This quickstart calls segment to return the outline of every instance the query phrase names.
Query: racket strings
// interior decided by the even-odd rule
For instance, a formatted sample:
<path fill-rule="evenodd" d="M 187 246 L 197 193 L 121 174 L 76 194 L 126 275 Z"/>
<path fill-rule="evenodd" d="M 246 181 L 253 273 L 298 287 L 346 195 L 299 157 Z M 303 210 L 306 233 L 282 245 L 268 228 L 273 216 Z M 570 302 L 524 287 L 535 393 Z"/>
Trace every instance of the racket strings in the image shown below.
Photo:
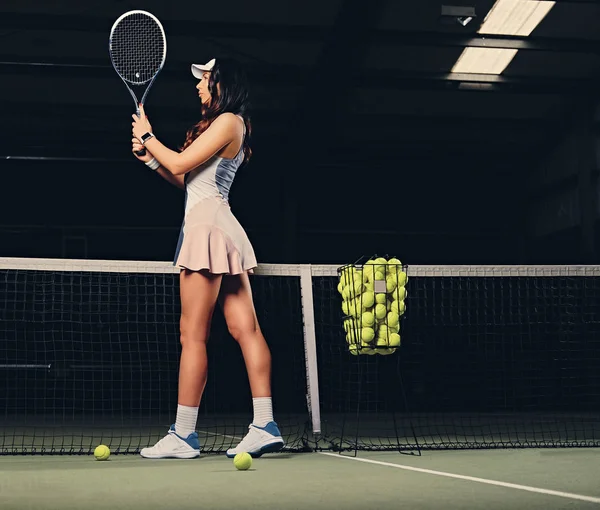
<path fill-rule="evenodd" d="M 152 79 L 162 66 L 165 53 L 165 45 L 164 34 L 160 27 L 153 18 L 143 14 L 136 13 L 125 17 L 115 26 L 110 43 L 111 56 L 116 70 L 124 80 L 136 85 L 144 84 Z"/>

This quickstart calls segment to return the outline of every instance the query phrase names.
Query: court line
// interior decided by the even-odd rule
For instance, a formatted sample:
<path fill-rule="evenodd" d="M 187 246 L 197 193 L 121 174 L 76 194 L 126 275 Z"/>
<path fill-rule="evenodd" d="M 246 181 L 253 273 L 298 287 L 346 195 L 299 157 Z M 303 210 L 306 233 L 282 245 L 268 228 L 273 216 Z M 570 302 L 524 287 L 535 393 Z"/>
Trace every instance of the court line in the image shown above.
<path fill-rule="evenodd" d="M 509 488 L 547 495 L 583 501 L 600 504 L 600 498 L 571 493 L 540 488 L 481 478 L 462 475 L 451 473 L 420 468 L 398 464 L 355 457 L 349 457 L 335 453 L 321 452 L 317 452 L 320 454 L 342 459 L 390 467 L 439 476 L 469 481 L 491 485 Z"/>

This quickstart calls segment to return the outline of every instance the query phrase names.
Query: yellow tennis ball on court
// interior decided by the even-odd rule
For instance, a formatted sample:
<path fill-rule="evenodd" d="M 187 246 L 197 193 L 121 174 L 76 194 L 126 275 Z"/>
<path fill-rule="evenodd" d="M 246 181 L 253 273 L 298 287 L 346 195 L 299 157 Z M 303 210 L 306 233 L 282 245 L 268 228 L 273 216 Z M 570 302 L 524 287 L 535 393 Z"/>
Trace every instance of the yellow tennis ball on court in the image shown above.
<path fill-rule="evenodd" d="M 387 307 L 383 304 L 377 304 L 375 307 L 375 315 L 377 319 L 381 319 L 385 317 L 387 311 Z"/>
<path fill-rule="evenodd" d="M 105 445 L 100 445 L 96 447 L 94 451 L 94 455 L 96 459 L 102 461 L 107 460 L 110 456 L 110 449 Z"/>
<path fill-rule="evenodd" d="M 252 463 L 252 457 L 248 453 L 244 452 L 243 453 L 239 453 L 235 455 L 233 463 L 235 467 L 239 470 L 247 470 L 251 467 Z"/>

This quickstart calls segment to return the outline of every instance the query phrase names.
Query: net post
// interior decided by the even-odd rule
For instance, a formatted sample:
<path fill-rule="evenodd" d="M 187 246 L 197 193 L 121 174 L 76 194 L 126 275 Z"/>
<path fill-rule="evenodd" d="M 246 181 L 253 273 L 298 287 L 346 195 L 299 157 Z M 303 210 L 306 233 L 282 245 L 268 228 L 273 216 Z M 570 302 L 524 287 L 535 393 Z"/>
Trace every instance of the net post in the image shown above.
<path fill-rule="evenodd" d="M 300 265 L 300 285 L 304 331 L 305 360 L 306 364 L 307 384 L 307 403 L 312 422 L 312 434 L 318 437 L 321 433 L 321 428 L 320 405 L 318 377 L 316 335 L 313 294 L 312 267 L 310 264 Z"/>

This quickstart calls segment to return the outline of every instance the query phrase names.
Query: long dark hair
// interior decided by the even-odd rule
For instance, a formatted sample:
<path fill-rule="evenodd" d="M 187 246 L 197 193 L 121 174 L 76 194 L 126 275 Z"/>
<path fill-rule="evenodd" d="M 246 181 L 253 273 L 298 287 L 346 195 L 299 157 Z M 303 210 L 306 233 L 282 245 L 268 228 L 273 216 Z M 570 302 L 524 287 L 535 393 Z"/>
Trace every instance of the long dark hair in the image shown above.
<path fill-rule="evenodd" d="M 236 60 L 229 58 L 216 58 L 216 62 L 210 74 L 208 89 L 212 98 L 209 105 L 202 104 L 201 111 L 201 120 L 187 131 L 186 138 L 181 150 L 185 149 L 199 136 L 204 132 L 219 115 L 228 112 L 241 116 L 244 120 L 246 128 L 246 135 L 243 143 L 244 163 L 248 162 L 252 154 L 250 143 L 251 125 L 249 114 L 249 97 L 246 74 L 243 68 Z"/>

